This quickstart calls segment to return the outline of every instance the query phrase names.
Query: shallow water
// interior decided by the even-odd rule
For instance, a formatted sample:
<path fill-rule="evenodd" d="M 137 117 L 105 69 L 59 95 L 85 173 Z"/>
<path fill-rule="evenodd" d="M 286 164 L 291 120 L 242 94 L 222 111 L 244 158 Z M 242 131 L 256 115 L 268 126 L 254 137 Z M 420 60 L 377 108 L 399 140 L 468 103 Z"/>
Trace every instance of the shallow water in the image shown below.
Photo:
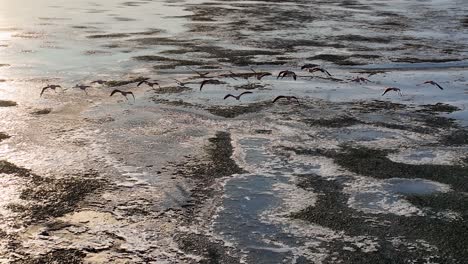
<path fill-rule="evenodd" d="M 249 263 L 346 263 L 351 259 L 376 258 L 384 262 L 395 257 L 407 262 L 427 261 L 440 256 L 458 257 L 437 239 L 461 239 L 465 212 L 454 205 L 463 204 L 462 184 L 450 184 L 463 175 L 447 173 L 446 177 L 430 180 L 419 174 L 412 178 L 364 176 L 339 163 L 337 155 L 349 145 L 388 151 L 385 157 L 398 166 L 447 166 L 457 172 L 468 152 L 465 143 L 444 144 L 444 137 L 468 124 L 467 105 L 468 67 L 468 4 L 461 0 L 395 1 L 346 1 L 342 0 L 273 2 L 269 1 L 82 1 L 0 1 L 0 99 L 17 101 L 16 107 L 0 107 L 1 131 L 12 137 L 0 142 L 0 159 L 31 170 L 41 179 L 38 183 L 14 174 L 3 174 L 0 209 L 1 231 L 9 234 L 0 238 L 0 263 L 73 249 L 85 254 L 84 259 L 92 263 L 130 262 L 195 263 L 203 259 L 228 263 L 229 257 Z M 73 192 L 55 190 L 60 184 L 46 185 L 46 180 L 76 179 L 106 180 L 98 192 L 80 196 L 76 204 L 65 203 L 66 210 L 58 217 L 28 221 L 11 205 L 47 205 Z M 162 87 L 153 89 L 131 83 L 117 87 L 135 93 L 136 101 L 108 96 L 114 88 L 93 84 L 87 95 L 71 86 L 96 80 L 125 81 L 139 76 L 155 78 Z M 211 153 L 218 131 L 229 133 L 232 152 L 228 157 L 244 172 L 207 179 L 203 172 L 225 171 L 209 160 L 227 153 Z M 330 71 L 335 79 L 327 78 L 321 73 L 300 72 L 300 66 L 307 62 L 319 63 Z M 208 71 L 226 84 L 200 86 L 201 79 L 187 66 L 203 72 Z M 252 74 L 252 70 L 273 73 L 262 80 L 222 77 L 231 72 Z M 406 224 L 413 227 L 431 226 L 452 228 L 442 236 L 433 230 L 408 235 Z M 421 111 L 425 104 L 447 103 L 459 108 L 453 112 Z M 187 234 L 207 237 L 205 244 L 187 239 L 185 247 L 173 237 Z M 59 83 L 65 88 L 39 96 L 42 86 L 51 83 Z M 294 70 L 299 76 L 297 80 L 276 78 L 280 70 Z M 240 101 L 222 98 L 228 93 L 238 94 L 252 87 L 253 94 L 244 95 Z M 284 101 L 269 103 L 277 95 L 292 95 L 299 98 L 299 103 Z M 434 205 L 423 199 L 436 195 L 455 202 Z M 383 88 L 394 86 L 401 88 L 403 97 L 391 92 L 382 97 Z M 43 193 L 23 193 L 28 186 L 50 190 Z M 356 76 L 364 76 L 372 82 L 359 84 L 349 81 Z M 437 81 L 445 90 L 421 83 L 431 79 Z M 454 117 L 456 125 L 444 119 L 434 121 L 435 117 Z M 174 78 L 188 83 L 183 87 L 175 87 Z M 72 225 L 56 227 L 52 224 L 61 221 Z M 50 200 L 25 199 L 31 195 Z M 323 215 L 327 221 L 314 218 Z M 385 101 L 385 107 L 375 100 Z M 304 218 L 294 216 L 304 212 Z"/>

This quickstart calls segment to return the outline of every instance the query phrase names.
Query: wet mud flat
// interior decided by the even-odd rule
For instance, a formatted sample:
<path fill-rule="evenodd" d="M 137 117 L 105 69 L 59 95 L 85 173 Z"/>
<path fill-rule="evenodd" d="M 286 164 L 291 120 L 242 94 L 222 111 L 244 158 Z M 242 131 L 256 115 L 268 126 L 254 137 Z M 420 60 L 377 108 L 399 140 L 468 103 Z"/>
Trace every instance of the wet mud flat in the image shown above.
<path fill-rule="evenodd" d="M 467 5 L 462 1 L 445 2 L 431 1 L 422 7 L 419 2 L 353 1 L 225 1 L 154 1 L 83 3 L 47 6 L 46 13 L 26 26 L 0 28 L 0 73 L 9 79 L 0 81 L 0 114 L 2 125 L 0 129 L 0 263 L 464 263 L 468 258 L 467 245 L 468 134 L 465 109 L 467 44 L 466 17 Z M 293 69 L 298 73 L 301 65 L 307 62 L 319 63 L 333 73 L 333 79 L 301 72 L 297 81 L 276 78 L 280 70 Z M 89 96 L 71 89 L 38 97 L 40 88 L 53 81 L 70 87 L 77 82 L 87 83 L 100 77 L 106 82 L 89 88 Z M 381 97 L 382 87 L 397 85 L 403 89 L 404 97 Z M 116 88 L 135 92 L 136 101 L 108 96 Z M 436 78 L 446 88 L 443 92 L 419 85 L 427 78 Z M 221 79 L 226 84 L 200 87 L 204 72 L 211 72 L 203 77 Z M 255 92 L 239 101 L 222 100 L 226 93 Z M 298 96 L 300 103 L 281 101 L 272 104 L 272 98 L 282 94 Z M 158 87 L 135 86 L 147 76 L 159 81 Z M 356 75 L 369 77 L 373 82 L 359 85 L 348 81 Z M 273 73 L 259 81 L 253 78 L 261 70 Z M 54 58 L 68 58 L 74 64 L 65 66 Z"/>
<path fill-rule="evenodd" d="M 17 184 L 9 185 L 10 197 L 2 206 L 2 261 L 14 263 L 102 263 L 109 262 L 136 263 L 146 262 L 215 263 L 361 263 L 410 262 L 463 263 L 466 256 L 466 199 L 468 170 L 466 142 L 460 140 L 454 135 L 467 133 L 466 128 L 438 112 L 455 110 L 449 105 L 408 105 L 382 101 L 332 102 L 314 99 L 302 100 L 301 104 L 261 102 L 250 106 L 231 106 L 229 116 L 225 106 L 207 106 L 191 103 L 176 103 L 153 99 L 149 105 L 103 105 L 89 109 L 46 138 L 29 138 L 31 146 L 47 139 L 51 153 L 57 148 L 67 147 L 79 154 L 63 159 L 77 165 L 82 154 L 88 160 L 86 168 L 69 171 L 56 164 L 53 170 L 45 171 L 40 167 L 51 162 L 30 163 L 13 155 L 0 163 L 0 174 Z M 62 121 L 51 122 L 52 118 L 71 118 L 53 111 L 46 115 L 30 115 L 36 124 L 50 129 Z M 18 134 L 8 130 L 14 137 L 5 138 L 2 144 L 14 143 Z M 71 126 L 80 121 L 81 128 Z M 51 143 L 58 136 L 59 143 Z M 105 142 L 120 139 L 112 144 Z"/>

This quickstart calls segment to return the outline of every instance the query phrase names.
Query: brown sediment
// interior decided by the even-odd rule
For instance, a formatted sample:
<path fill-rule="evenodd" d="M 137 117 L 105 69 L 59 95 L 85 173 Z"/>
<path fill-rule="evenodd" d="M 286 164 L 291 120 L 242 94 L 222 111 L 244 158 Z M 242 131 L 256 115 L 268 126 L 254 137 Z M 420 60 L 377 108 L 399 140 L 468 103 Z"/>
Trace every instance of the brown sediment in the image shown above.
<path fill-rule="evenodd" d="M 11 137 L 7 134 L 2 132 L 0 132 L 0 142 L 6 139 L 10 138 Z"/>
<path fill-rule="evenodd" d="M 50 217 L 56 217 L 61 216 L 74 210 L 78 204 L 89 194 L 95 191 L 103 186 L 104 181 L 97 179 L 98 175 L 92 172 L 74 176 L 68 175 L 68 178 L 57 179 L 40 176 L 31 172 L 30 170 L 19 167 L 7 161 L 0 161 L 0 173 L 11 174 L 21 177 L 28 181 L 25 187 L 21 192 L 20 198 L 28 203 L 21 203 L 9 204 L 7 208 L 19 214 L 27 222 L 35 222 L 44 220 Z"/>
<path fill-rule="evenodd" d="M 80 264 L 84 263 L 84 259 L 87 255 L 81 251 L 73 249 L 57 249 L 44 254 L 45 255 L 33 256 L 31 255 L 19 260 L 12 262 L 15 264 L 52 264 L 57 263 L 76 264 Z"/>
<path fill-rule="evenodd" d="M 388 43 L 392 41 L 390 38 L 386 37 L 370 37 L 366 36 L 356 35 L 348 34 L 350 35 L 345 35 L 337 36 L 336 39 L 340 41 L 360 42 L 383 43 Z"/>
<path fill-rule="evenodd" d="M 465 18 L 461 20 L 461 22 L 462 26 L 467 27 L 468 27 L 468 17 L 465 17 Z"/>
<path fill-rule="evenodd" d="M 243 173 L 245 171 L 240 168 L 232 158 L 233 152 L 233 148 L 231 142 L 231 138 L 229 132 L 217 132 L 215 136 L 209 139 L 209 143 L 205 148 L 206 158 L 189 158 L 182 163 L 177 165 L 178 170 L 177 170 L 175 175 L 184 177 L 194 182 L 195 184 L 191 197 L 193 201 L 189 206 L 185 206 L 187 221 L 189 222 L 193 221 L 192 216 L 194 216 L 203 205 L 204 201 L 207 199 L 214 199 L 216 194 L 213 184 L 217 181 L 215 180 L 235 174 Z"/>
<path fill-rule="evenodd" d="M 381 70 L 361 70 L 359 71 L 353 71 L 350 73 L 363 74 L 368 74 L 370 76 L 378 74 L 383 74 L 387 73 L 387 71 Z"/>
<path fill-rule="evenodd" d="M 137 78 L 132 78 L 128 80 L 114 80 L 108 81 L 107 80 L 106 85 L 110 87 L 114 87 L 126 85 L 133 83 L 136 83 L 145 80 L 145 77 L 135 77 Z"/>
<path fill-rule="evenodd" d="M 400 57 L 396 58 L 391 58 L 390 60 L 393 62 L 415 63 L 440 63 L 456 61 L 461 61 L 467 59 L 465 58 L 456 57 L 450 58 L 425 58 L 417 57 L 419 58 L 413 57 Z"/>
<path fill-rule="evenodd" d="M 200 160 L 196 161 L 201 163 L 201 165 L 189 166 L 183 174 L 183 176 L 193 179 L 201 180 L 205 186 L 209 186 L 214 183 L 215 178 L 216 179 L 234 174 L 242 173 L 243 171 L 235 162 L 232 158 L 233 150 L 231 143 L 231 135 L 227 132 L 217 132 L 215 136 L 209 139 L 209 143 L 205 148 L 207 156 L 206 161 Z"/>
<path fill-rule="evenodd" d="M 432 165 L 428 164 L 416 165 L 394 162 L 386 156 L 392 152 L 389 150 L 379 150 L 362 147 L 356 147 L 343 145 L 341 151 L 336 152 L 334 151 L 324 153 L 324 155 L 333 159 L 335 163 L 344 168 L 357 174 L 381 179 L 385 179 L 397 177 L 402 178 L 421 178 L 444 183 L 449 184 L 456 190 L 467 192 L 468 190 L 468 168 L 457 165 Z"/>
<path fill-rule="evenodd" d="M 406 105 L 402 104 L 396 103 L 389 101 L 374 100 L 372 101 L 360 101 L 352 103 L 351 108 L 353 110 L 355 110 L 366 113 L 371 112 L 385 110 L 401 110 L 409 108 Z"/>
<path fill-rule="evenodd" d="M 75 25 L 76 26 L 71 26 L 71 28 L 78 29 L 95 29 L 98 27 L 91 26 Z"/>
<path fill-rule="evenodd" d="M 203 263 L 207 264 L 212 263 L 235 264 L 240 263 L 239 257 L 233 256 L 239 253 L 235 249 L 224 246 L 224 242 L 205 235 L 189 233 L 187 234 L 179 234 L 175 236 L 175 241 L 178 245 L 181 250 L 189 254 L 197 255 L 203 257 L 203 260 L 197 263 Z"/>
<path fill-rule="evenodd" d="M 179 59 L 165 57 L 161 56 L 151 55 L 147 55 L 143 56 L 137 56 L 132 58 L 139 61 L 150 62 L 164 62 L 169 64 L 156 65 L 152 68 L 159 69 L 173 69 L 180 66 L 184 66 L 203 65 L 203 61 L 194 61 Z"/>
<path fill-rule="evenodd" d="M 103 186 L 104 181 L 96 179 L 97 175 L 86 175 L 74 176 L 63 179 L 44 178 L 35 174 L 26 188 L 22 190 L 20 198 L 29 202 L 26 204 L 9 204 L 9 208 L 20 215 L 26 222 L 35 222 L 45 220 L 51 217 L 58 217 L 70 212 L 74 211 L 77 206 L 87 195 L 92 193 Z"/>
<path fill-rule="evenodd" d="M 191 88 L 182 86 L 166 86 L 159 88 L 151 90 L 155 93 L 160 94 L 165 94 L 180 93 L 193 90 Z"/>
<path fill-rule="evenodd" d="M 265 84 L 255 83 L 249 83 L 247 84 L 235 86 L 234 87 L 235 90 L 243 89 L 244 90 L 249 90 L 260 89 L 258 90 L 266 89 L 267 86 Z"/>
<path fill-rule="evenodd" d="M 425 115 L 420 117 L 420 121 L 422 121 L 426 126 L 434 128 L 440 128 L 444 129 L 453 128 L 458 128 L 458 126 L 454 119 L 452 118 L 443 117 L 434 115 Z"/>
<path fill-rule="evenodd" d="M 36 110 L 32 112 L 31 113 L 31 114 L 36 115 L 45 115 L 51 113 L 52 109 L 50 108 L 43 108 L 45 109 Z"/>
<path fill-rule="evenodd" d="M 454 146 L 459 145 L 468 145 L 468 131 L 464 129 L 459 129 L 452 132 L 447 135 L 443 136 L 442 140 L 441 141 L 442 144 Z"/>
<path fill-rule="evenodd" d="M 437 112 L 441 112 L 450 113 L 461 110 L 461 109 L 455 106 L 447 104 L 442 103 L 438 103 L 431 105 L 432 104 L 426 105 L 421 105 L 422 109 L 416 111 L 420 112 L 424 112 L 431 113 L 435 114 Z"/>
<path fill-rule="evenodd" d="M 189 103 L 182 100 L 171 101 L 171 100 L 157 98 L 153 96 L 152 101 L 156 103 L 160 103 L 175 106 L 180 106 L 197 108 L 201 108 L 201 106 Z"/>
<path fill-rule="evenodd" d="M 127 40 L 131 42 L 146 46 L 153 45 L 168 45 L 168 46 L 172 45 L 177 46 L 181 46 L 189 44 L 190 43 L 184 40 L 180 40 L 171 38 L 161 37 L 147 37 L 145 38 L 138 38 Z"/>
<path fill-rule="evenodd" d="M 348 54 L 344 55 L 328 54 L 321 54 L 312 57 L 306 58 L 309 60 L 320 60 L 329 61 L 334 63 L 338 65 L 363 65 L 368 64 L 368 61 L 364 62 L 360 62 L 358 61 L 352 60 L 353 58 L 358 59 L 377 59 L 381 57 L 380 55 L 370 54 Z"/>
<path fill-rule="evenodd" d="M 464 245 L 468 243 L 467 232 L 468 228 L 467 223 L 463 219 L 448 221 L 440 219 L 436 215 L 449 209 L 460 212 L 463 218 L 467 216 L 466 210 L 460 206 L 467 200 L 464 195 L 454 194 L 447 194 L 407 197 L 418 206 L 431 207 L 435 212 L 425 211 L 431 216 L 402 216 L 391 214 L 367 214 L 352 208 L 348 206 L 349 195 L 343 192 L 343 187 L 350 178 L 345 176 L 339 177 L 333 180 L 326 179 L 314 174 L 300 175 L 298 185 L 302 188 L 320 193 L 319 198 L 315 205 L 289 215 L 295 219 L 299 219 L 337 231 L 341 231 L 348 236 L 361 237 L 366 237 L 373 240 L 377 245 L 378 250 L 366 252 L 351 242 L 347 242 L 342 239 L 333 239 L 323 242 L 331 252 L 340 252 L 326 257 L 323 263 L 361 263 L 365 264 L 397 262 L 395 263 L 404 263 L 409 261 L 418 262 L 423 262 L 429 259 L 435 262 L 446 263 L 459 263 L 468 257 L 468 251 Z M 424 243 L 429 243 L 435 246 L 428 249 L 417 239 L 423 239 Z M 393 238 L 398 238 L 401 242 L 397 244 L 392 243 Z M 343 250 L 344 246 L 353 250 Z"/>
<path fill-rule="evenodd" d="M 110 33 L 108 34 L 104 34 L 90 35 L 86 37 L 89 38 L 94 39 L 103 38 L 124 38 L 129 37 L 132 35 L 125 33 Z"/>
<path fill-rule="evenodd" d="M 176 175 L 181 176 L 194 182 L 194 187 L 191 191 L 191 199 L 188 204 L 183 205 L 184 217 L 184 223 L 189 224 L 194 223 L 195 216 L 199 215 L 205 203 L 211 204 L 216 202 L 222 193 L 217 191 L 214 185 L 218 179 L 245 172 L 235 162 L 232 158 L 233 152 L 230 133 L 222 131 L 218 131 L 216 135 L 208 140 L 209 142 L 205 147 L 206 158 L 195 158 L 187 157 L 186 161 L 175 165 L 178 169 Z M 232 248 L 224 246 L 224 242 L 207 235 L 181 232 L 175 235 L 174 240 L 183 252 L 199 256 L 203 258 L 199 263 L 239 263 L 238 251 Z"/>
<path fill-rule="evenodd" d="M 303 120 L 303 122 L 311 126 L 318 126 L 335 128 L 352 126 L 355 125 L 359 124 L 363 124 L 363 122 L 351 116 L 339 116 L 334 118 L 326 119 L 307 119 Z"/>
<path fill-rule="evenodd" d="M 125 22 L 128 21 L 137 21 L 137 19 L 126 17 L 114 17 L 114 20 L 119 21 Z"/>
<path fill-rule="evenodd" d="M 241 106 L 241 105 L 237 106 L 223 107 L 217 106 L 208 108 L 207 110 L 211 113 L 215 115 L 220 116 L 227 118 L 234 118 L 241 115 L 251 113 L 258 112 L 266 108 L 271 106 L 273 104 L 269 101 L 264 101 L 262 102 L 252 103 L 248 105 Z"/>
<path fill-rule="evenodd" d="M 17 106 L 17 103 L 13 101 L 5 100 L 0 100 L 0 107 L 8 107 Z"/>
<path fill-rule="evenodd" d="M 0 173 L 9 174 L 13 174 L 17 175 L 21 177 L 29 177 L 32 175 L 33 175 L 30 171 L 30 170 L 19 167 L 15 165 L 14 164 L 4 160 L 0 160 Z"/>

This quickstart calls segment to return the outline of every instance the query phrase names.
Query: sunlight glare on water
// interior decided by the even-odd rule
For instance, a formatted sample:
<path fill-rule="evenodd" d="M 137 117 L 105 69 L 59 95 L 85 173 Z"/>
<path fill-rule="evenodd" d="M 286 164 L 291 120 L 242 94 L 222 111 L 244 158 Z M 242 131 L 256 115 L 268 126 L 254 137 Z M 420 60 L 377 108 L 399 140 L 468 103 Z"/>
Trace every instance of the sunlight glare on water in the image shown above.
<path fill-rule="evenodd" d="M 175 5 L 170 5 L 162 1 L 142 2 L 123 2 L 107 0 L 97 2 L 81 1 L 53 1 L 49 0 L 31 1 L 14 1 L 0 0 L 0 64 L 7 64 L 12 66 L 7 68 L 0 68 L 0 72 L 20 78 L 26 74 L 32 77 L 48 77 L 54 75 L 67 79 L 78 79 L 85 78 L 93 72 L 97 72 L 105 74 L 120 74 L 136 67 L 132 57 L 146 51 L 135 51 L 134 43 L 130 43 L 128 39 L 141 37 L 170 36 L 185 31 L 184 19 L 178 17 L 189 14 L 180 7 Z M 110 40 L 116 40 L 115 36 L 107 37 L 108 34 L 113 35 L 119 34 L 125 36 L 109 49 Z"/>

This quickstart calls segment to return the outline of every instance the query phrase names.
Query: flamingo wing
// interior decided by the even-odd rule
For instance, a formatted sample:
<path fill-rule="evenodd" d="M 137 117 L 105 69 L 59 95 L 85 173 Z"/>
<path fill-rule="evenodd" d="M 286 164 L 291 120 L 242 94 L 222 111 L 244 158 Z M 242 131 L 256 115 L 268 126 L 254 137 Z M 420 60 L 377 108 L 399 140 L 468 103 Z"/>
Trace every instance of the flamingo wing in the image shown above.
<path fill-rule="evenodd" d="M 237 98 L 235 96 L 231 94 L 227 94 L 224 98 L 224 100 L 230 97 Z"/>
<path fill-rule="evenodd" d="M 438 83 L 434 82 L 434 83 L 439 89 L 444 90 L 443 87 L 441 87 Z"/>
<path fill-rule="evenodd" d="M 116 89 L 112 91 L 110 95 L 111 96 L 112 96 L 116 93 L 121 93 L 122 95 L 122 91 L 121 91 L 117 89 Z"/>
<path fill-rule="evenodd" d="M 274 103 L 279 100 L 283 98 L 288 98 L 285 96 L 279 95 L 281 96 L 277 96 L 273 101 L 273 103 Z"/>
<path fill-rule="evenodd" d="M 43 88 L 42 89 L 42 90 L 40 94 L 40 97 L 42 97 L 42 96 L 45 91 L 46 90 L 51 87 L 48 86 Z"/>

